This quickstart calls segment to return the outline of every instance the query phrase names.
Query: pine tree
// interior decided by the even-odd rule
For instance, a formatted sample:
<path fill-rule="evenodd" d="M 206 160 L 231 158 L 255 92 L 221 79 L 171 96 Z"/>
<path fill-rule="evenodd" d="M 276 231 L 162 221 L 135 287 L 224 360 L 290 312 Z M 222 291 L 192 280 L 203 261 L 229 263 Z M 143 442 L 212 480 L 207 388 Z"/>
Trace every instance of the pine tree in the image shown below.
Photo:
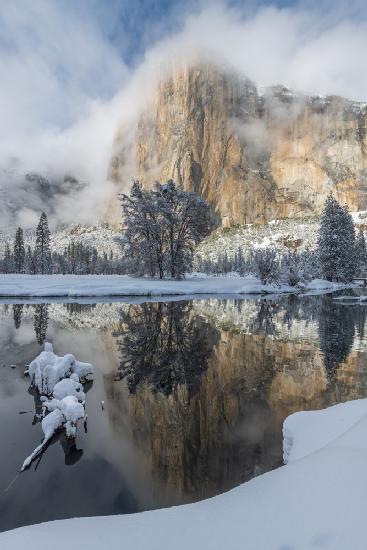
<path fill-rule="evenodd" d="M 25 249 L 24 242 L 23 231 L 21 227 L 19 227 L 16 232 L 14 244 L 14 267 L 16 273 L 24 273 L 25 267 Z"/>
<path fill-rule="evenodd" d="M 3 272 L 7 274 L 8 273 L 12 273 L 13 271 L 14 266 L 13 257 L 11 253 L 10 246 L 8 242 L 6 242 L 5 247 L 3 263 Z"/>
<path fill-rule="evenodd" d="M 363 229 L 361 228 L 358 234 L 356 241 L 355 249 L 356 267 L 356 273 L 360 276 L 364 276 L 366 271 L 367 263 L 367 251 L 366 242 Z"/>
<path fill-rule="evenodd" d="M 48 226 L 48 222 L 46 212 L 42 212 L 39 223 L 36 230 L 35 260 L 37 272 L 42 274 L 51 273 L 51 264 L 50 241 L 50 232 Z"/>
<path fill-rule="evenodd" d="M 356 269 L 355 248 L 355 233 L 353 220 L 346 207 L 342 207 L 331 193 L 326 200 L 324 210 L 321 219 L 320 228 L 318 238 L 318 251 L 321 273 L 324 278 L 331 281 L 350 281 L 353 277 Z"/>
<path fill-rule="evenodd" d="M 26 254 L 25 259 L 26 272 L 31 274 L 35 274 L 36 272 L 35 255 L 30 246 L 29 247 L 28 245 Z"/>

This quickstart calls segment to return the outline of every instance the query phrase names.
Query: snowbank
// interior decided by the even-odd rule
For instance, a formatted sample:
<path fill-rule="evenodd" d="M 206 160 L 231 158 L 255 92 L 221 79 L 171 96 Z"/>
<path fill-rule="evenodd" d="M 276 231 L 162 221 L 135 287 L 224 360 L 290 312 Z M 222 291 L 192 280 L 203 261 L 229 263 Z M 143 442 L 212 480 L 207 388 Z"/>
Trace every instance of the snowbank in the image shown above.
<path fill-rule="evenodd" d="M 285 433 L 291 434 L 292 444 L 288 452 L 288 465 L 258 477 L 229 492 L 214 498 L 194 504 L 132 515 L 64 520 L 23 528 L 0 534 L 0 549 L 5 550 L 37 550 L 41 547 L 48 547 L 51 540 L 53 550 L 62 550 L 75 547 L 77 540 L 83 540 L 83 546 L 89 550 L 99 550 L 103 538 L 103 546 L 107 547 L 146 550 L 190 549 L 195 550 L 243 550 L 307 550 L 315 548 L 366 550 L 365 513 L 367 478 L 367 401 L 363 400 L 341 405 L 319 412 L 296 414 L 285 421 Z"/>
<path fill-rule="evenodd" d="M 61 357 L 56 355 L 50 343 L 46 342 L 44 350 L 31 362 L 26 372 L 30 376 L 32 385 L 36 387 L 43 405 L 43 417 L 41 426 L 44 436 L 43 440 L 25 460 L 22 466 L 21 471 L 29 467 L 32 462 L 46 447 L 49 441 L 57 430 L 64 426 L 67 437 L 75 437 L 78 420 L 85 416 L 84 404 L 85 398 L 81 382 L 86 381 L 87 377 L 94 372 L 91 364 L 77 361 L 71 353 Z"/>
<path fill-rule="evenodd" d="M 351 288 L 357 288 L 361 286 L 356 283 L 342 283 L 332 282 L 327 280 L 321 279 L 316 279 L 300 285 L 300 287 L 306 290 L 313 291 L 334 291 Z"/>
<path fill-rule="evenodd" d="M 287 285 L 278 285 L 272 284 L 264 285 L 254 277 L 240 277 L 230 276 L 191 278 L 182 281 L 168 280 L 162 280 L 113 275 L 109 276 L 91 275 L 28 275 L 11 274 L 7 275 L 0 275 L 0 297 L 67 297 L 104 296 L 108 297 L 119 296 L 153 296 L 176 295 L 215 294 L 269 294 L 295 291 L 295 289 Z"/>
<path fill-rule="evenodd" d="M 320 449 L 348 430 L 367 413 L 367 399 L 362 399 L 336 405 L 320 411 L 304 411 L 295 413 L 289 416 L 285 421 L 283 425 L 283 457 L 285 464 L 292 462 L 310 454 Z"/>

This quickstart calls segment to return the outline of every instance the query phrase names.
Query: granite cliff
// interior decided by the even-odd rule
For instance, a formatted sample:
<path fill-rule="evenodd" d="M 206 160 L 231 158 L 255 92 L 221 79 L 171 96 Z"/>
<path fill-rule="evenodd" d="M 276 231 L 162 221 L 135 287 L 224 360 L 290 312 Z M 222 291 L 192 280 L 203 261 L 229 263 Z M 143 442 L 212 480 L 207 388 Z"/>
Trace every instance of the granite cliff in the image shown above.
<path fill-rule="evenodd" d="M 131 176 L 139 177 L 147 187 L 157 180 L 174 179 L 187 189 L 197 191 L 210 202 L 217 225 L 232 226 L 236 224 L 261 223 L 277 218 L 305 217 L 320 212 L 327 194 L 331 191 L 352 210 L 367 210 L 367 138 L 366 133 L 367 105 L 338 97 L 302 96 L 280 86 L 263 89 L 233 71 L 207 64 L 176 67 L 169 77 L 163 77 L 132 132 L 119 128 L 109 174 L 118 189 L 124 186 Z M 110 210 L 110 220 L 116 215 Z"/>

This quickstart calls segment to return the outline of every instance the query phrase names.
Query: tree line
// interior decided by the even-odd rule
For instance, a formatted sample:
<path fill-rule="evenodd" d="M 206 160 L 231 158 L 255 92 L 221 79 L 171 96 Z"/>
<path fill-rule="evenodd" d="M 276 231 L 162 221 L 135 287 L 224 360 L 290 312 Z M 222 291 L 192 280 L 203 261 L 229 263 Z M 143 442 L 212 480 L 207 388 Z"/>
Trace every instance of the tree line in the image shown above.
<path fill-rule="evenodd" d="M 100 256 L 97 249 L 71 240 L 61 254 L 51 250 L 50 239 L 50 233 L 47 215 L 43 212 L 37 225 L 35 243 L 34 247 L 30 246 L 25 247 L 24 233 L 21 227 L 16 230 L 13 247 L 6 241 L 4 255 L 0 263 L 0 273 L 37 274 L 121 274 L 126 272 L 125 265 L 122 257 L 114 258 L 112 250 L 109 254 L 105 252 Z"/>
<path fill-rule="evenodd" d="M 367 276 L 367 252 L 365 235 L 362 227 L 356 235 L 353 219 L 346 206 L 341 206 L 332 193 L 327 197 L 321 218 L 317 241 L 317 247 L 313 250 L 279 252 L 273 247 L 260 248 L 246 252 L 240 247 L 230 259 L 226 251 L 220 254 L 216 260 L 198 258 L 195 266 L 197 270 L 209 274 L 219 274 L 235 272 L 241 275 L 253 274 L 259 277 L 263 283 L 277 282 L 282 281 L 294 287 L 298 282 L 321 278 L 334 282 L 349 282 L 356 277 Z"/>
<path fill-rule="evenodd" d="M 356 276 L 366 275 L 367 255 L 365 235 L 362 228 L 356 236 L 353 219 L 347 208 L 340 205 L 332 194 L 328 195 L 321 218 L 316 248 L 312 250 L 279 252 L 275 247 L 261 247 L 251 250 L 244 250 L 241 246 L 231 258 L 225 250 L 214 260 L 207 258 L 197 258 L 194 263 L 194 252 L 198 243 L 210 233 L 211 227 L 209 206 L 202 197 L 193 192 L 187 192 L 170 180 L 165 185 L 157 182 L 151 190 L 144 189 L 141 183 L 135 179 L 129 194 L 120 194 L 123 227 L 122 251 L 118 258 L 114 258 L 112 253 L 99 255 L 96 248 L 71 241 L 62 253 L 52 252 L 50 246 L 50 233 L 46 214 L 42 212 L 36 231 L 35 247 L 25 247 L 23 231 L 20 227 L 16 231 L 13 248 L 6 242 L 4 257 L 0 262 L 0 271 L 4 273 L 119 274 L 129 274 L 139 276 L 181 278 L 193 269 L 209 274 L 223 274 L 235 272 L 241 275 L 254 274 L 265 284 L 283 282 L 295 287 L 299 282 L 319 278 L 341 282 L 349 282 Z"/>

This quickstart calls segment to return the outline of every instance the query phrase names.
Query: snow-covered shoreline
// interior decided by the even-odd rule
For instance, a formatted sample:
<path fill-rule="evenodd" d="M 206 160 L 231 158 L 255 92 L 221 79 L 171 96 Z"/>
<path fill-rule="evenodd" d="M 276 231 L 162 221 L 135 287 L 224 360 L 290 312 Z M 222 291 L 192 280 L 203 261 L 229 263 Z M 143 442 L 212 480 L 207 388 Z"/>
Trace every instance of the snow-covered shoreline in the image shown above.
<path fill-rule="evenodd" d="M 296 290 L 286 285 L 264 285 L 257 279 L 253 277 L 221 277 L 189 278 L 181 281 L 144 278 L 135 278 L 127 276 L 114 275 L 26 275 L 8 274 L 10 275 L 0 275 L 0 297 L 81 297 L 94 296 L 98 297 L 105 296 L 149 296 L 209 294 L 257 294 L 289 292 Z"/>
<path fill-rule="evenodd" d="M 182 296 L 205 295 L 239 295 L 274 294 L 323 291 L 323 292 L 352 287 L 357 285 L 343 285 L 320 280 L 313 281 L 298 288 L 283 284 L 263 284 L 256 278 L 252 276 L 241 277 L 237 276 L 197 277 L 190 277 L 181 281 L 171 280 L 163 280 L 115 275 L 37 275 L 1 274 L 0 279 L 0 298 L 35 298 L 44 297 L 57 298 L 96 297 L 151 296 Z"/>
<path fill-rule="evenodd" d="M 51 522 L 17 529 L 0 534 L 0 546 L 2 550 L 36 549 L 52 544 L 53 550 L 78 547 L 81 541 L 88 550 L 99 550 L 102 538 L 106 547 L 146 550 L 184 549 L 237 550 L 245 548 L 260 550 L 327 548 L 337 550 L 364 550 L 366 546 L 364 505 L 366 501 L 367 471 L 365 467 L 367 456 L 367 399 L 337 405 L 321 411 L 295 413 L 284 422 L 284 448 L 287 465 L 258 477 L 224 494 L 198 503 L 130 515 L 73 519 Z"/>

